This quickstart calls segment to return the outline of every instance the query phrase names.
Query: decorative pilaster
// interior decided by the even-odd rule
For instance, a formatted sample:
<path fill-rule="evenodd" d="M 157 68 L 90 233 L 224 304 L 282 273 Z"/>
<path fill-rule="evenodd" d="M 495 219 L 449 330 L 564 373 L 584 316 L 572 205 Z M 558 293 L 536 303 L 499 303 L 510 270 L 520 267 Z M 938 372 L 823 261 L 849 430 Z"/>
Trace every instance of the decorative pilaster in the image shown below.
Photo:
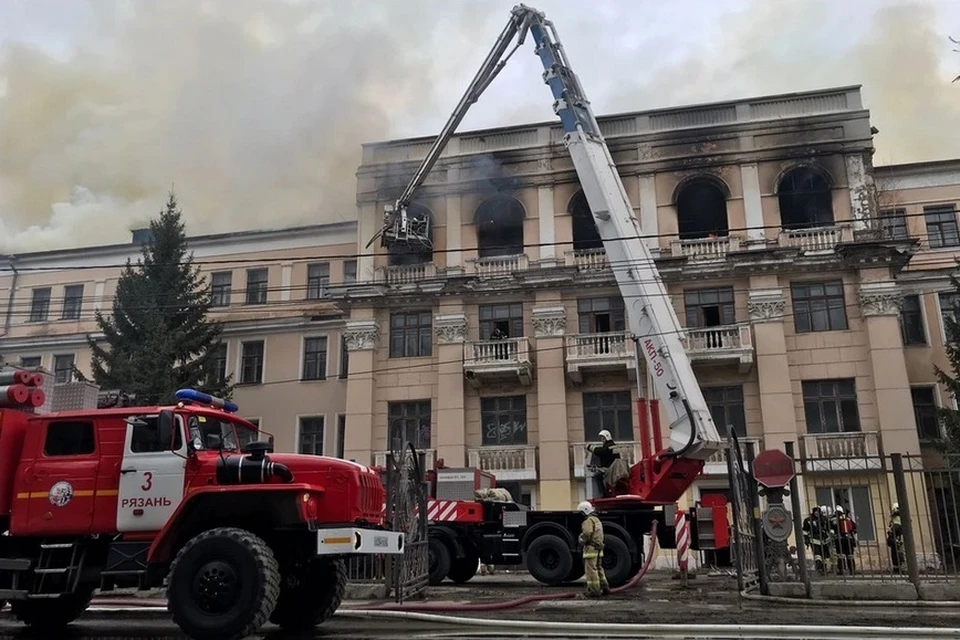
<path fill-rule="evenodd" d="M 749 291 L 747 304 L 751 323 L 778 322 L 783 320 L 786 301 L 782 289 L 764 289 Z"/>
<path fill-rule="evenodd" d="M 465 341 L 467 329 L 467 319 L 464 313 L 457 314 L 437 315 L 434 319 L 434 328 L 437 339 L 438 345 L 461 344 Z"/>
<path fill-rule="evenodd" d="M 874 188 L 873 177 L 868 175 L 862 154 L 851 154 L 844 157 L 845 165 L 854 229 L 858 231 L 866 228 L 866 221 L 874 217 L 873 194 Z"/>
<path fill-rule="evenodd" d="M 354 321 L 347 321 L 345 328 L 342 333 L 348 352 L 369 350 L 373 350 L 377 348 L 379 344 L 379 323 L 375 320 L 356 320 Z"/>
<path fill-rule="evenodd" d="M 863 283 L 859 290 L 859 297 L 862 315 L 866 317 L 875 316 L 893 315 L 895 316 L 900 314 L 903 302 L 903 293 L 895 282 Z"/>
<path fill-rule="evenodd" d="M 565 334 L 566 324 L 566 313 L 563 307 L 558 306 L 556 307 L 548 307 L 534 308 L 532 314 L 532 322 L 534 329 L 534 337 L 538 338 L 553 337 L 561 337 Z"/>

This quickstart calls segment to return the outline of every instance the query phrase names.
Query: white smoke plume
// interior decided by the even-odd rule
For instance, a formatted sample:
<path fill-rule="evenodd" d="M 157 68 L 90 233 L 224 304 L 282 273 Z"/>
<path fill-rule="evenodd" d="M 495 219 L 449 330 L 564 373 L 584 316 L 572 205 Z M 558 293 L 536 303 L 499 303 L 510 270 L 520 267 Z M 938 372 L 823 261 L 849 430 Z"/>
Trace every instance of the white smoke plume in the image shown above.
<path fill-rule="evenodd" d="M 172 185 L 180 197 L 190 234 L 355 219 L 355 176 L 362 142 L 437 132 L 505 22 L 513 0 L 421 0 L 344 2 L 332 0 L 131 0 L 112 2 L 68 0 L 36 3 L 47 11 L 82 4 L 87 10 L 83 24 L 70 31 L 68 45 L 55 53 L 17 39 L 17 8 L 35 3 L 10 0 L 0 5 L 0 29 L 15 35 L 0 43 L 0 253 L 129 241 L 129 229 L 141 226 L 162 207 Z M 951 84 L 960 64 L 947 35 L 960 36 L 960 3 L 883 0 L 726 0 L 719 4 L 695 0 L 622 2 L 569 0 L 534 0 L 554 21 L 598 114 L 860 83 L 877 128 L 877 164 L 960 156 L 960 84 Z M 529 41 L 473 110 L 460 129 L 555 119 Z"/>

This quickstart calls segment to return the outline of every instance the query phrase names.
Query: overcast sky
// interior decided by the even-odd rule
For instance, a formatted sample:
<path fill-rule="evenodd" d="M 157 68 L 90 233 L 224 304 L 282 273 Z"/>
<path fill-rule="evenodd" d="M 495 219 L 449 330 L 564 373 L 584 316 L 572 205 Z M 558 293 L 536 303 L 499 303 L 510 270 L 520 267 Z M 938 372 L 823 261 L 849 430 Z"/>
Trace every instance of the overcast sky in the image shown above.
<path fill-rule="evenodd" d="M 508 18 L 514 0 L 152 0 L 4 0 L 0 6 L 0 250 L 9 252 L 123 241 L 161 207 L 172 184 L 178 190 L 191 233 L 354 219 L 355 174 L 361 142 L 437 133 Z M 960 83 L 949 83 L 960 71 L 960 58 L 947 36 L 960 37 L 960 1 L 870 0 L 530 0 L 551 18 L 598 114 L 860 83 L 878 129 L 876 164 L 960 157 Z M 469 114 L 460 130 L 555 119 L 539 63 L 527 43 Z"/>

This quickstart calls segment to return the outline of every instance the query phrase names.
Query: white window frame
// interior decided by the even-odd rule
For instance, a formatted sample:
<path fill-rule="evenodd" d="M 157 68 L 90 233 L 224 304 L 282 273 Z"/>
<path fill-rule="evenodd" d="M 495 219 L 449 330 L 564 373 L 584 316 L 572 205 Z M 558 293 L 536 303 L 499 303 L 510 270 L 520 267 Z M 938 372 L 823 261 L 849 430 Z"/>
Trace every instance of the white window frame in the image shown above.
<path fill-rule="evenodd" d="M 904 291 L 904 296 L 913 295 L 917 296 L 920 304 L 921 322 L 925 343 L 921 345 L 902 345 L 906 348 L 928 348 L 932 346 L 932 338 L 929 325 L 929 318 L 926 311 L 925 298 L 926 292 L 920 291 Z M 936 298 L 939 312 L 939 291 L 935 296 Z M 944 343 L 945 341 L 945 331 L 944 333 Z"/>
<path fill-rule="evenodd" d="M 327 456 L 327 452 L 329 443 L 329 426 L 328 415 L 323 413 L 306 413 L 295 415 L 295 426 L 294 430 L 295 438 L 294 454 L 300 454 L 301 434 L 301 420 L 304 418 L 322 418 L 324 423 L 323 434 L 322 450 L 320 455 Z"/>
<path fill-rule="evenodd" d="M 340 440 L 339 424 L 342 417 L 346 426 L 346 422 L 347 412 L 335 412 L 335 425 L 334 427 L 336 432 L 333 438 L 332 447 L 334 451 L 333 457 L 338 457 L 334 454 L 342 445 L 344 449 L 344 457 L 345 455 L 345 442 L 341 443 Z M 326 440 L 327 435 L 325 426 L 325 432 L 324 436 Z M 344 430 L 344 441 L 346 434 L 346 427 Z M 323 447 L 326 451 L 326 442 Z"/>
<path fill-rule="evenodd" d="M 937 382 L 931 382 L 929 383 L 910 383 L 909 386 L 912 392 L 912 388 L 931 388 L 935 391 L 933 392 L 934 406 L 939 409 L 943 407 L 943 402 L 941 396 L 941 385 Z M 944 433 L 942 425 L 938 424 L 938 429 L 941 437 L 943 437 Z M 918 437 L 920 436 L 919 425 L 916 425 Z"/>
<path fill-rule="evenodd" d="M 242 338 L 238 338 L 238 347 L 235 361 L 237 376 L 236 384 L 247 386 L 262 385 L 267 383 L 267 365 L 268 343 L 267 336 L 260 338 L 256 337 Z M 263 341 L 262 372 L 260 382 L 244 382 L 241 380 L 242 368 L 243 342 L 255 342 L 258 341 Z"/>
<path fill-rule="evenodd" d="M 73 368 L 77 367 L 77 352 L 53 352 L 51 359 L 51 373 L 54 375 L 54 384 L 63 384 L 65 383 L 56 382 L 56 371 L 55 366 L 57 357 L 66 356 L 72 356 L 73 360 Z M 76 380 L 71 372 L 71 379 L 67 382 L 75 382 Z"/>
<path fill-rule="evenodd" d="M 319 333 L 315 334 L 306 334 L 301 337 L 300 346 L 300 352 L 298 374 L 297 378 L 299 382 L 308 383 L 324 382 L 331 379 L 330 372 L 331 351 L 330 349 L 331 341 L 329 333 Z M 307 339 L 325 338 L 327 347 L 324 368 L 324 379 L 303 379 L 305 360 L 305 349 Z"/>

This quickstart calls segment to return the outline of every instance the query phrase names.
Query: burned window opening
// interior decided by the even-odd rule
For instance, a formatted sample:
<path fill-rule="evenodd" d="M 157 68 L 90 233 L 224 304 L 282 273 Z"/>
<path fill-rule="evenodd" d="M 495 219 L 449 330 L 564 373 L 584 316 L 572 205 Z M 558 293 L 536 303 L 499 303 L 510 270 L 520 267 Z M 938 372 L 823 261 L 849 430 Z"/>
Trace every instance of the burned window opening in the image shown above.
<path fill-rule="evenodd" d="M 799 167 L 791 170 L 785 174 L 778 184 L 778 197 L 781 216 L 781 224 L 784 229 L 800 229 L 833 225 L 834 221 L 831 186 L 830 181 L 821 171 L 810 167 Z"/>
<path fill-rule="evenodd" d="M 573 251 L 581 251 L 604 248 L 603 244 L 586 197 L 584 191 L 580 190 L 571 198 L 568 208 L 572 221 Z"/>
<path fill-rule="evenodd" d="M 430 242 L 429 246 L 416 242 L 391 244 L 388 249 L 388 258 L 390 266 L 397 266 L 421 264 L 433 262 L 433 216 L 429 209 L 421 205 L 414 203 L 407 207 L 408 219 L 419 221 L 427 220 L 430 222 L 426 226 L 428 238 Z"/>
<path fill-rule="evenodd" d="M 478 254 L 480 258 L 488 257 L 518 255 L 524 253 L 524 238 L 523 227 L 525 211 L 521 203 L 515 199 L 507 196 L 495 196 L 486 200 L 478 207 L 475 216 L 478 240 Z"/>
<path fill-rule="evenodd" d="M 726 203 L 726 192 L 712 180 L 705 178 L 694 178 L 680 188 L 676 200 L 679 238 L 683 240 L 713 237 L 724 237 L 729 234 L 728 217 Z"/>

